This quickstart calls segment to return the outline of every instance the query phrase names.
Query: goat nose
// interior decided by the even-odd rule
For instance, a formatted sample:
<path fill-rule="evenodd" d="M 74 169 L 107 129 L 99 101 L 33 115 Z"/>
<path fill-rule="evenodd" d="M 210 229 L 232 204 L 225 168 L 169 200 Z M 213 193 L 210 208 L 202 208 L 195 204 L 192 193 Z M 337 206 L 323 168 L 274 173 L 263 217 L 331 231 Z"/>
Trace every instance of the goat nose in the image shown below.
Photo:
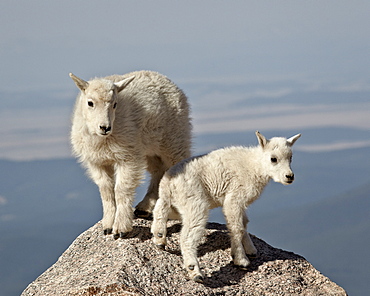
<path fill-rule="evenodd" d="M 292 181 L 294 180 L 294 174 L 293 173 L 289 175 L 286 175 L 286 178 Z"/>
<path fill-rule="evenodd" d="M 109 125 L 108 127 L 104 125 L 103 126 L 99 126 L 101 130 L 105 132 L 106 133 L 110 131 L 111 129 L 111 128 Z"/>

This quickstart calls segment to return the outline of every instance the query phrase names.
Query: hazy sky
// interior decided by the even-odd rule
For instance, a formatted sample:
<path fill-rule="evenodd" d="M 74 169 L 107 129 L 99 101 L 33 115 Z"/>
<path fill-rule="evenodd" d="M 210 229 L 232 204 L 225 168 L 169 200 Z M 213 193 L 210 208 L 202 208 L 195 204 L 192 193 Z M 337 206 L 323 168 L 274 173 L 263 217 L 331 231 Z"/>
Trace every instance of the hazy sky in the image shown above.
<path fill-rule="evenodd" d="M 146 69 L 158 71 L 168 76 L 181 86 L 214 82 L 225 85 L 236 82 L 276 84 L 290 81 L 308 88 L 341 88 L 345 90 L 370 91 L 370 2 L 333 0 L 321 1 L 126 1 L 16 1 L 1 0 L 0 5 L 0 99 L 9 101 L 15 96 L 20 96 L 27 100 L 27 91 L 61 92 L 60 97 L 66 102 L 63 110 L 32 111 L 20 104 L 23 114 L 14 109 L 0 110 L 0 114 L 6 126 L 1 133 L 0 158 L 9 155 L 1 152 L 7 149 L 24 151 L 24 146 L 33 147 L 42 155 L 42 149 L 36 146 L 43 141 L 55 143 L 55 149 L 67 149 L 69 113 L 77 91 L 67 74 L 71 72 L 83 78 L 129 72 L 133 70 Z M 193 97 L 194 114 L 197 131 L 217 131 L 216 122 L 205 122 L 200 110 L 201 106 L 210 102 L 200 96 L 198 101 Z M 243 96 L 282 96 L 289 88 L 278 86 L 270 92 L 262 89 Z M 54 118 L 44 134 L 44 138 L 30 137 L 30 132 L 43 128 L 50 118 Z M 366 115 L 366 104 L 347 118 L 349 125 L 357 125 L 351 119 Z M 224 116 L 233 116 L 222 108 L 222 95 L 219 102 L 213 101 Z M 20 145 L 20 125 L 24 125 L 24 145 Z M 11 122 L 14 114 L 21 114 L 23 121 Z M 233 94 L 226 93 L 227 100 L 233 100 Z M 328 118 L 325 114 L 318 122 Z M 10 133 L 15 128 L 19 133 Z M 368 125 L 367 121 L 358 124 Z M 35 105 L 42 103 L 36 100 Z"/>
<path fill-rule="evenodd" d="M 150 69 L 157 70 L 177 79 L 220 78 L 232 76 L 249 78 L 283 76 L 322 80 L 353 80 L 368 79 L 370 70 L 370 36 L 370 2 L 366 0 L 360 1 L 329 0 L 325 1 L 118 1 L 16 1 L 2 0 L 0 4 L 0 48 L 1 70 L 0 89 L 23 89 L 71 85 L 67 74 L 72 71 L 84 77 L 97 76 L 140 69 Z"/>

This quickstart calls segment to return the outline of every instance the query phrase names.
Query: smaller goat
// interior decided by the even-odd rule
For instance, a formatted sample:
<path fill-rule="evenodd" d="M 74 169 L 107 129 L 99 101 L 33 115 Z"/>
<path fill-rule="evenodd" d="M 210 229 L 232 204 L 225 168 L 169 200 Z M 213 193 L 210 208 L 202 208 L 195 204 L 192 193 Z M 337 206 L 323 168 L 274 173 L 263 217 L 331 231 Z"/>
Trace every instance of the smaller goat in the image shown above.
<path fill-rule="evenodd" d="M 191 279 L 198 282 L 203 282 L 203 276 L 197 258 L 197 249 L 204 231 L 208 218 L 209 209 L 222 206 L 231 238 L 231 253 L 234 264 L 244 268 L 251 263 L 246 255 L 255 256 L 257 251 L 246 230 L 248 220 L 245 209 L 258 198 L 267 184 L 272 179 L 285 185 L 291 184 L 295 178 L 291 168 L 292 152 L 291 147 L 301 135 L 297 134 L 289 139 L 278 137 L 268 140 L 257 131 L 256 135 L 260 146 L 252 147 L 232 147 L 216 150 L 205 155 L 186 159 L 169 169 L 162 178 L 159 189 L 159 197 L 153 212 L 153 223 L 151 228 L 154 244 L 164 250 L 166 243 L 166 224 L 169 217 L 173 218 L 176 213 L 180 214 L 182 225 L 180 243 L 185 267 Z"/>

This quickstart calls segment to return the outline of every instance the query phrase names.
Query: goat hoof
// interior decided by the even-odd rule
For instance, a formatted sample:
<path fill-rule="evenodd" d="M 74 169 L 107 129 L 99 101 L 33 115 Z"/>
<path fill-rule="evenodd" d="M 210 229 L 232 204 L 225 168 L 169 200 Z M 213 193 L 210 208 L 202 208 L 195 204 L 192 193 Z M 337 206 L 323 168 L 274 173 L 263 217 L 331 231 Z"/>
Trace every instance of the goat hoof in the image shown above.
<path fill-rule="evenodd" d="M 114 237 L 115 241 L 116 240 L 120 238 L 122 239 L 127 237 L 129 233 L 130 232 L 118 232 L 120 233 L 115 233 L 113 237 Z"/>
<path fill-rule="evenodd" d="M 237 265 L 235 266 L 242 270 L 248 270 L 248 266 L 241 265 Z"/>
<path fill-rule="evenodd" d="M 253 259 L 257 257 L 257 254 L 247 254 L 248 258 L 252 258 Z"/>
<path fill-rule="evenodd" d="M 195 282 L 202 283 L 204 282 L 204 278 L 202 276 L 198 275 L 193 278 L 193 279 Z"/>
<path fill-rule="evenodd" d="M 156 245 L 156 247 L 164 251 L 165 249 L 165 245 L 163 244 L 158 244 L 160 245 Z"/>
<path fill-rule="evenodd" d="M 138 218 L 142 218 L 148 220 L 152 220 L 152 213 L 149 213 L 149 212 L 136 209 L 134 212 L 134 215 Z"/>
<path fill-rule="evenodd" d="M 107 235 L 112 234 L 112 229 L 110 228 L 106 229 L 104 229 L 104 235 Z"/>
<path fill-rule="evenodd" d="M 120 232 L 119 235 L 119 237 L 123 239 L 123 238 L 127 237 L 128 233 L 126 232 Z"/>
<path fill-rule="evenodd" d="M 247 270 L 249 265 L 250 264 L 243 264 L 245 265 L 241 264 L 236 264 L 234 260 L 230 262 L 236 267 L 243 270 Z"/>

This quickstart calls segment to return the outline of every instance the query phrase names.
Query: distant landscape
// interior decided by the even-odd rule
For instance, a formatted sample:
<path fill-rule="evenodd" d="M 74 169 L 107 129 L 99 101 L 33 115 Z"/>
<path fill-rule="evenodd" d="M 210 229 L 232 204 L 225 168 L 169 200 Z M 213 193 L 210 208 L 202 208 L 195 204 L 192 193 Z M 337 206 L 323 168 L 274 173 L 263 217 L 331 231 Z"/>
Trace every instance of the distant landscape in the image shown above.
<path fill-rule="evenodd" d="M 350 295 L 361 295 L 369 288 L 367 278 L 370 273 L 370 261 L 367 251 L 370 241 L 370 225 L 369 206 L 370 184 L 368 148 L 363 148 L 313 153 L 300 151 L 298 143 L 292 166 L 296 176 L 296 182 L 290 186 L 271 183 L 260 198 L 248 211 L 250 219 L 249 231 L 274 246 L 297 253 L 303 256 L 325 275 L 345 288 Z M 54 159 L 50 160 L 20 161 L 0 160 L 0 266 L 0 295 L 19 295 L 22 290 L 39 275 L 54 263 L 62 253 L 78 235 L 98 221 L 101 217 L 101 207 L 99 194 L 97 188 L 86 176 L 74 159 Z M 209 134 L 195 140 L 196 153 L 204 153 L 209 146 L 220 147 L 231 144 L 238 145 L 256 144 L 254 133 L 229 133 L 227 134 Z M 314 137 L 316 140 L 349 134 L 357 138 L 368 136 L 368 131 L 329 128 L 314 130 L 302 130 L 302 144 L 310 142 Z M 210 221 L 224 223 L 219 210 L 213 210 Z M 136 203 L 140 200 L 144 193 L 146 184 L 138 189 Z M 285 131 L 279 135 L 292 136 L 294 131 Z M 269 131 L 265 135 L 269 137 L 279 132 Z"/>

